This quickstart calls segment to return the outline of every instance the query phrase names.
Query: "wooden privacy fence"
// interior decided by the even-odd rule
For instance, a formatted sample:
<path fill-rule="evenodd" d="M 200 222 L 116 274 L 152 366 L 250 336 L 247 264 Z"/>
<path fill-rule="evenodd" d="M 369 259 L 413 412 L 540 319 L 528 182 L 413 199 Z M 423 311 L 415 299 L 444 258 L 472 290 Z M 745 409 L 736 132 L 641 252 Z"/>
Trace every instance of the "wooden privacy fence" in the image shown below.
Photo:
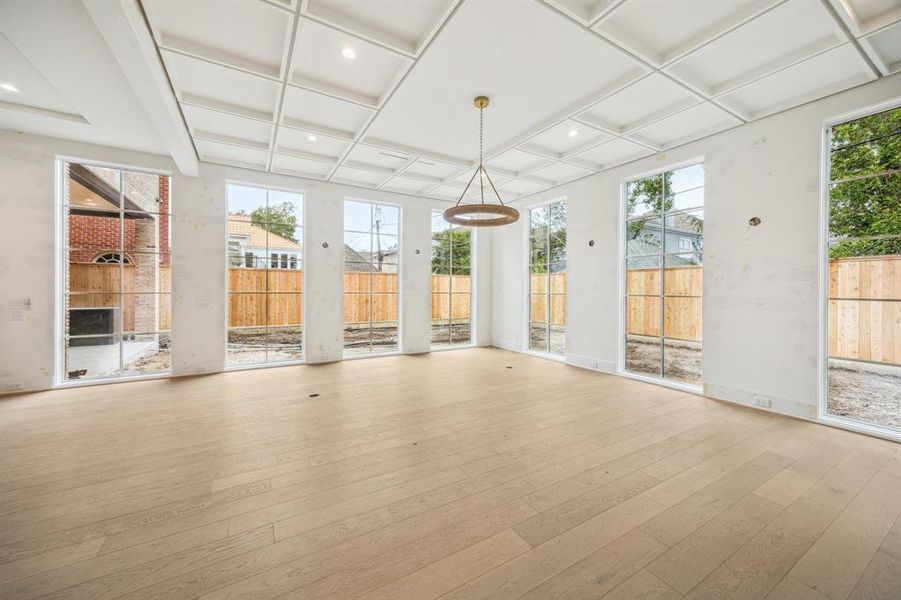
<path fill-rule="evenodd" d="M 901 254 L 891 256 L 835 259 L 830 261 L 829 270 L 828 339 L 828 353 L 830 357 L 899 364 L 901 360 Z"/>
<path fill-rule="evenodd" d="M 828 352 L 831 357 L 899 364 L 901 360 L 901 255 L 831 260 L 829 265 Z M 661 333 L 670 338 L 693 341 L 701 341 L 702 315 L 702 266 L 680 266 L 665 269 L 663 297 L 659 269 L 631 269 L 627 274 L 626 331 L 631 334 L 660 337 Z M 275 326 L 301 324 L 303 272 L 292 270 L 234 268 L 229 270 L 229 290 L 233 292 L 229 306 L 229 327 L 250 327 L 267 325 Z M 390 273 L 348 273 L 344 274 L 344 310 L 346 322 L 368 322 L 371 305 L 373 321 L 396 321 L 398 317 L 398 275 Z M 119 307 L 119 264 L 74 263 L 69 265 L 70 307 Z M 464 320 L 471 316 L 471 282 L 469 276 L 431 275 L 432 320 Z M 532 274 L 530 282 L 532 322 L 542 323 L 546 313 L 552 324 L 566 324 L 566 273 Z M 123 329 L 129 331 L 134 329 L 136 297 L 135 265 L 124 265 Z M 168 296 L 162 296 L 159 303 L 160 331 L 169 330 L 171 309 Z M 159 292 L 166 294 L 171 291 L 169 266 L 159 266 Z M 448 290 L 455 292 L 452 303 Z"/>
<path fill-rule="evenodd" d="M 138 289 L 136 281 L 136 267 L 132 264 L 124 265 L 120 271 L 120 264 L 76 263 L 69 263 L 69 308 L 113 308 L 121 310 L 121 314 L 123 331 L 134 331 L 136 306 L 151 297 L 146 293 L 156 291 L 163 295 L 156 297 L 159 314 L 159 331 L 169 331 L 171 327 L 171 304 L 170 297 L 171 287 L 170 266 L 164 265 L 159 266 L 159 290 Z M 123 296 L 120 301 L 120 272 L 124 274 Z"/>

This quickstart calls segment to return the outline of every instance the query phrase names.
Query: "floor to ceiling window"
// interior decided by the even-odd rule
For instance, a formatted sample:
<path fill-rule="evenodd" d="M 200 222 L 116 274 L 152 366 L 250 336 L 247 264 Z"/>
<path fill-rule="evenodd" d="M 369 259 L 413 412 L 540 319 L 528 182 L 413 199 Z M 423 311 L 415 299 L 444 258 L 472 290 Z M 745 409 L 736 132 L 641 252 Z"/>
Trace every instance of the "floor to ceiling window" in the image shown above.
<path fill-rule="evenodd" d="M 529 331 L 528 350 L 560 355 L 566 354 L 566 256 L 567 214 L 565 201 L 557 201 L 529 210 L 529 298 L 528 325 Z"/>
<path fill-rule="evenodd" d="M 61 321 L 63 326 L 60 382 L 165 373 L 171 371 L 170 278 L 171 251 L 170 230 L 170 177 L 166 175 L 65 161 L 62 166 L 64 219 L 63 240 L 65 272 Z"/>
<path fill-rule="evenodd" d="M 826 374 L 825 415 L 901 432 L 901 107 L 833 125 L 829 128 L 828 164 L 827 257 Z"/>
<path fill-rule="evenodd" d="M 471 318 L 472 312 L 472 264 L 473 228 L 450 224 L 444 219 L 441 211 L 432 211 L 431 231 L 432 235 L 431 256 L 431 343 L 433 348 L 470 344 L 472 340 Z"/>
<path fill-rule="evenodd" d="M 704 164 L 695 164 L 628 182 L 625 191 L 626 280 L 625 285 L 625 369 L 629 372 L 695 385 L 701 384 L 703 274 Z"/>
<path fill-rule="evenodd" d="M 395 206 L 352 200 L 344 202 L 344 296 L 343 300 L 344 320 L 344 356 L 350 356 L 394 352 L 399 351 L 399 298 L 400 208 Z"/>
<path fill-rule="evenodd" d="M 238 184 L 228 184 L 227 246 L 228 296 L 227 325 L 228 331 L 226 362 L 228 366 L 303 360 L 303 198 L 300 193 Z"/>

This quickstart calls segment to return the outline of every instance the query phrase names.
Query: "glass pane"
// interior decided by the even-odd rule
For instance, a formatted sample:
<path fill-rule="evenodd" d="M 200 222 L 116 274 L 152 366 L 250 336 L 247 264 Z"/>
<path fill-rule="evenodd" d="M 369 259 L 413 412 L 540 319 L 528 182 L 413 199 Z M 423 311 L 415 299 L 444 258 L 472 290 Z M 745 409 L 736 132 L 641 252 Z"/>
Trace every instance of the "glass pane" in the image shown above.
<path fill-rule="evenodd" d="M 662 350 L 660 338 L 635 335 L 626 335 L 626 346 L 625 367 L 627 371 L 655 377 L 661 377 L 662 359 Z"/>
<path fill-rule="evenodd" d="M 122 174 L 122 183 L 124 191 L 125 201 L 124 210 L 140 213 L 169 213 L 169 178 L 161 175 L 124 170 Z"/>
<path fill-rule="evenodd" d="M 675 296 L 664 298 L 664 338 L 700 342 L 702 333 L 702 297 L 686 297 Z"/>
<path fill-rule="evenodd" d="M 368 330 L 370 319 L 370 309 L 371 305 L 369 293 L 363 294 L 345 293 L 343 300 L 343 310 L 345 327 L 352 326 L 358 326 L 364 324 Z"/>
<path fill-rule="evenodd" d="M 626 188 L 627 204 L 627 217 L 630 218 L 654 214 L 659 214 L 661 209 L 662 189 L 662 177 L 658 175 L 644 179 L 628 183 Z"/>
<path fill-rule="evenodd" d="M 547 264 L 549 261 L 549 240 L 545 230 L 537 231 L 533 230 L 530 240 L 530 264 L 537 265 Z"/>
<path fill-rule="evenodd" d="M 261 363 L 266 361 L 266 348 L 268 339 L 266 329 L 259 327 L 243 327 L 239 328 L 229 328 L 227 346 L 226 363 L 230 366 Z"/>
<path fill-rule="evenodd" d="M 661 292 L 661 265 L 662 259 L 659 255 L 627 259 L 626 286 L 626 295 L 660 296 Z"/>
<path fill-rule="evenodd" d="M 535 294 L 548 293 L 549 289 L 549 274 L 544 266 L 533 265 L 531 269 L 530 278 L 530 293 Z"/>
<path fill-rule="evenodd" d="M 372 238 L 373 245 L 372 258 L 373 270 L 383 272 L 397 272 L 399 263 L 399 242 L 396 236 L 381 235 L 375 236 L 375 234 Z"/>
<path fill-rule="evenodd" d="M 663 351 L 664 378 L 689 384 L 700 384 L 702 380 L 702 351 L 700 342 L 666 340 Z"/>
<path fill-rule="evenodd" d="M 657 337 L 661 336 L 661 298 L 657 296 L 627 296 L 626 301 L 626 333 L 631 334 Z"/>
<path fill-rule="evenodd" d="M 391 352 L 396 352 L 398 349 L 398 329 L 396 325 L 376 328 L 373 328 L 372 349 L 372 353 Z"/>
<path fill-rule="evenodd" d="M 431 343 L 432 347 L 439 347 L 451 345 L 451 327 L 449 321 L 433 321 L 431 325 Z"/>
<path fill-rule="evenodd" d="M 471 276 L 468 269 L 460 269 L 455 269 L 453 275 L 451 283 L 452 291 L 455 293 L 471 293 Z"/>
<path fill-rule="evenodd" d="M 668 204 L 668 210 L 676 211 L 704 206 L 704 188 L 701 187 L 672 195 Z"/>
<path fill-rule="evenodd" d="M 297 293 L 274 293 L 270 292 L 267 296 L 268 326 L 299 326 L 302 321 L 302 295 Z"/>
<path fill-rule="evenodd" d="M 164 268 L 162 263 L 168 260 L 168 255 L 136 253 L 132 257 L 132 261 L 123 267 L 125 278 L 124 291 L 138 293 L 155 293 L 164 291 L 163 287 L 168 284 L 165 280 L 169 271 L 168 265 Z"/>
<path fill-rule="evenodd" d="M 273 362 L 284 361 L 295 361 L 303 359 L 302 338 L 302 326 L 298 325 L 292 325 L 290 326 L 276 326 L 268 328 L 267 361 Z"/>
<path fill-rule="evenodd" d="M 451 225 L 444 220 L 442 211 L 433 211 L 431 214 L 431 229 L 434 240 L 437 234 L 445 235 Z"/>
<path fill-rule="evenodd" d="M 567 224 L 567 206 L 565 202 L 555 202 L 547 206 L 550 231 L 552 236 L 562 234 L 565 239 L 565 235 Z"/>
<path fill-rule="evenodd" d="M 257 216 L 261 214 L 260 210 L 265 210 L 267 203 L 267 194 L 265 189 L 261 188 L 233 184 L 229 184 L 227 192 L 228 196 L 228 206 L 229 218 L 232 219 L 236 216 L 244 217 L 240 220 L 246 220 L 249 222 L 252 214 L 257 211 Z"/>
<path fill-rule="evenodd" d="M 372 232 L 399 236 L 400 218 L 400 210 L 398 207 L 382 205 L 375 205 L 373 211 Z"/>
<path fill-rule="evenodd" d="M 829 244 L 829 254 L 830 260 L 867 256 L 879 256 L 896 255 L 901 254 L 901 236 L 896 237 L 889 237 L 873 240 L 852 240 L 833 242 Z"/>
<path fill-rule="evenodd" d="M 446 324 L 450 318 L 450 313 L 451 295 L 447 293 L 433 293 L 431 296 L 431 318 L 433 322 L 439 321 Z"/>
<path fill-rule="evenodd" d="M 874 138 L 882 138 L 894 133 L 898 133 L 901 128 L 901 107 L 890 110 L 865 116 L 848 122 L 833 126 L 831 134 L 831 146 L 833 150 L 853 144 L 857 144 L 865 142 L 880 143 Z"/>
<path fill-rule="evenodd" d="M 899 217 L 901 192 L 901 174 L 850 181 L 832 185 L 830 189 L 829 208 L 829 238 L 835 239 L 890 235 L 901 236 L 901 217 Z M 885 253 L 885 244 L 880 244 L 878 240 L 868 240 L 863 246 L 867 248 L 867 253 Z"/>
<path fill-rule="evenodd" d="M 289 269 L 272 269 L 265 271 L 267 290 L 271 293 L 292 293 L 298 295 L 303 291 L 303 274 L 301 270 L 297 269 L 290 269 L 290 263 L 291 257 L 289 254 Z"/>
<path fill-rule="evenodd" d="M 398 290 L 398 273 L 383 272 L 378 273 L 372 273 L 372 292 L 397 294 Z"/>
<path fill-rule="evenodd" d="M 700 252 L 703 248 L 703 228 L 704 214 L 703 210 L 685 212 L 666 216 L 665 226 L 666 234 L 665 252 L 669 253 L 678 252 Z"/>
<path fill-rule="evenodd" d="M 551 325 L 566 325 L 566 296 L 562 295 L 552 294 L 549 298 L 549 317 Z"/>
<path fill-rule="evenodd" d="M 347 231 L 368 233 L 372 233 L 372 205 L 368 203 L 364 203 L 352 201 L 344 201 L 344 230 Z"/>
<path fill-rule="evenodd" d="M 455 322 L 464 321 L 468 321 L 471 317 L 471 295 L 467 293 L 455 293 L 451 295 L 452 318 Z"/>
<path fill-rule="evenodd" d="M 565 261 L 567 256 L 567 239 L 566 230 L 564 229 L 551 235 L 549 243 L 549 261 L 554 262 Z"/>
<path fill-rule="evenodd" d="M 366 233 L 344 232 L 345 256 L 345 262 L 354 262 L 371 263 L 373 243 L 373 235 Z"/>
<path fill-rule="evenodd" d="M 276 224 L 293 229 L 303 223 L 303 198 L 301 194 L 293 192 L 274 190 L 269 189 L 268 192 L 268 206 L 269 210 L 266 217 L 260 220 L 269 223 Z"/>
<path fill-rule="evenodd" d="M 688 254 L 684 255 L 667 255 L 665 259 L 666 269 L 664 275 L 664 293 L 668 296 L 688 296 L 701 297 L 703 293 L 703 271 L 700 254 Z"/>
<path fill-rule="evenodd" d="M 392 326 L 396 328 L 398 316 L 398 294 L 373 293 L 371 297 L 373 326 Z"/>
<path fill-rule="evenodd" d="M 878 364 L 830 357 L 827 361 L 827 414 L 842 417 L 865 423 L 901 430 L 901 396 L 898 392 L 901 387 L 901 364 Z M 833 338 L 830 334 L 830 346 Z"/>
<path fill-rule="evenodd" d="M 862 175 L 878 173 L 901 168 L 901 108 L 896 110 L 869 117 L 853 122 L 832 127 L 833 146 L 842 145 L 831 153 L 831 165 L 830 180 L 834 181 Z"/>
<path fill-rule="evenodd" d="M 158 331 L 167 331 L 171 329 L 171 294 L 138 294 L 128 293 L 123 295 L 122 302 L 122 314 L 123 322 L 122 327 L 126 342 L 130 333 L 152 333 Z"/>
<path fill-rule="evenodd" d="M 121 223 L 118 213 L 77 213 L 70 211 L 67 218 L 68 263 L 92 263 L 105 264 L 122 262 L 123 250 Z M 129 220 L 124 223 L 126 229 L 125 234 L 128 239 L 133 240 L 133 221 Z"/>
<path fill-rule="evenodd" d="M 564 355 L 566 351 L 566 347 L 565 326 L 551 325 L 549 332 L 548 351 L 553 354 Z"/>
<path fill-rule="evenodd" d="M 565 263 L 556 263 L 550 265 L 549 283 L 550 293 L 566 293 L 566 283 L 567 279 Z"/>
<path fill-rule="evenodd" d="M 451 343 L 455 345 L 471 344 L 471 324 L 469 320 L 466 320 L 453 322 L 451 326 Z"/>
<path fill-rule="evenodd" d="M 70 337 L 65 348 L 65 368 L 67 381 L 94 379 L 120 376 L 120 338 L 117 334 L 109 336 Z"/>
<path fill-rule="evenodd" d="M 228 297 L 229 306 L 228 327 L 233 328 L 249 327 L 254 328 L 264 328 L 267 323 L 267 299 L 265 293 L 231 293 Z"/>
<path fill-rule="evenodd" d="M 529 340 L 529 349 L 539 351 L 548 351 L 548 340 L 547 323 L 530 323 Z"/>
<path fill-rule="evenodd" d="M 99 294 L 93 293 L 69 294 L 66 324 L 66 332 L 69 337 L 82 337 L 86 336 L 104 338 L 96 342 L 105 344 L 112 343 L 112 339 L 115 334 L 119 333 L 121 325 L 121 298 L 120 294 L 110 293 Z"/>
<path fill-rule="evenodd" d="M 702 162 L 672 171 L 668 186 L 668 192 L 671 194 L 679 194 L 691 189 L 704 187 L 704 166 Z"/>
<path fill-rule="evenodd" d="M 171 371 L 171 339 L 169 333 L 158 332 L 156 333 L 143 333 L 124 338 L 122 350 L 123 358 L 124 375 L 141 375 L 167 372 Z"/>
<path fill-rule="evenodd" d="M 627 256 L 660 254 L 661 250 L 661 230 L 662 224 L 660 218 L 647 218 L 628 221 L 626 225 L 627 251 Z"/>
<path fill-rule="evenodd" d="M 530 294 L 530 305 L 529 320 L 534 323 L 547 323 L 548 315 L 548 295 L 544 294 Z"/>
<path fill-rule="evenodd" d="M 230 267 L 228 276 L 230 292 L 265 292 L 267 288 L 267 270 L 239 267 Z"/>

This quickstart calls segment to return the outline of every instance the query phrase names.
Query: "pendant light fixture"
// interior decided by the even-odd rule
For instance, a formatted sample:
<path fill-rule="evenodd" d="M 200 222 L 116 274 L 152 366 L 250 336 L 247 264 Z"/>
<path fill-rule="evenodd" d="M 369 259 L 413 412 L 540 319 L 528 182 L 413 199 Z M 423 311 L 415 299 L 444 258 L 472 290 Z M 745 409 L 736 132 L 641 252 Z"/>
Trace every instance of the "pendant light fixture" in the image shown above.
<path fill-rule="evenodd" d="M 476 227 L 485 227 L 506 225 L 516 222 L 519 217 L 519 213 L 515 208 L 505 205 L 501 199 L 483 164 L 483 110 L 489 106 L 489 98 L 485 96 L 479 96 L 474 99 L 474 106 L 479 109 L 480 126 L 479 147 L 479 164 L 455 206 L 445 210 L 443 216 L 446 221 L 453 224 Z M 479 177 L 480 203 L 460 204 L 476 177 Z M 485 194 L 483 174 L 495 196 L 497 203 L 485 203 Z"/>

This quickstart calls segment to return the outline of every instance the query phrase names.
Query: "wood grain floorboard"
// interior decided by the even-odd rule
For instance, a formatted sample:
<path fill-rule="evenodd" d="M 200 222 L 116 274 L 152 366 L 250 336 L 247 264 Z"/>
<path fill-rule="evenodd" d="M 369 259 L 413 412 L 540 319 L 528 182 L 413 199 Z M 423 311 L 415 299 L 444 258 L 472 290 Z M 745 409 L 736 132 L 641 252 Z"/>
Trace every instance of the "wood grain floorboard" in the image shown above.
<path fill-rule="evenodd" d="M 897 444 L 524 355 L 492 349 L 470 349 L 412 357 L 406 356 L 67 389 L 0 399 L 0 597 L 11 600 L 66 599 L 116 600 L 247 599 L 395 600 L 696 599 L 892 599 L 901 598 L 901 453 Z"/>

